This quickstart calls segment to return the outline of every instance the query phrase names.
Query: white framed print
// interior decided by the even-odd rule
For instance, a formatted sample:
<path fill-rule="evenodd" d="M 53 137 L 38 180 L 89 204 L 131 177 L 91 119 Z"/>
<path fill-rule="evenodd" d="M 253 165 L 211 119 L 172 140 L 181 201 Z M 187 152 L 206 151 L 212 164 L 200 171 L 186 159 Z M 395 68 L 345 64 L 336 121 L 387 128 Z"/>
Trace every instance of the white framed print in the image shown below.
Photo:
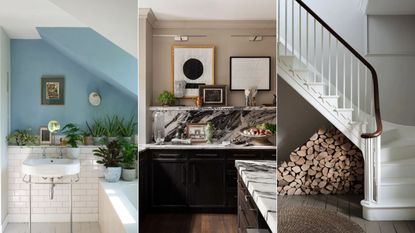
<path fill-rule="evenodd" d="M 230 91 L 243 91 L 247 89 L 255 88 L 259 91 L 271 91 L 271 56 L 230 56 Z"/>
<path fill-rule="evenodd" d="M 206 85 L 214 85 L 214 73 L 215 51 L 215 47 L 212 45 L 173 45 L 171 54 L 172 64 L 172 82 L 173 92 L 177 98 L 196 98 L 199 94 L 199 86 Z M 178 89 L 178 83 L 184 83 L 184 89 Z"/>

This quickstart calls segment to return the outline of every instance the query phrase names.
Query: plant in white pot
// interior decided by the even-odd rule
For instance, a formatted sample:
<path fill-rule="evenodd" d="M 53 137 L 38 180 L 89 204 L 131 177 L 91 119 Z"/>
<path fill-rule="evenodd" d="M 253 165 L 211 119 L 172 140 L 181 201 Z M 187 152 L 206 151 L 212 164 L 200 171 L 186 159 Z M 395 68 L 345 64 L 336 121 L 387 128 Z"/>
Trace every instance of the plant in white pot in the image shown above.
<path fill-rule="evenodd" d="M 126 181 L 132 181 L 136 179 L 137 175 L 136 169 L 136 165 L 138 149 L 136 145 L 129 142 L 124 142 L 122 145 L 122 158 L 121 162 L 122 168 L 122 179 Z"/>
<path fill-rule="evenodd" d="M 120 162 L 122 158 L 121 151 L 121 147 L 120 143 L 116 140 L 109 143 L 105 146 L 99 147 L 100 148 L 94 150 L 94 155 L 101 158 L 101 160 L 98 160 L 97 163 L 100 164 L 104 165 L 106 169 L 104 173 L 105 179 L 108 182 L 118 182 L 121 176 L 121 171 Z"/>
<path fill-rule="evenodd" d="M 65 134 L 67 142 L 70 146 L 71 147 L 67 148 L 67 153 L 70 158 L 78 158 L 80 153 L 80 149 L 78 146 L 78 142 L 82 141 L 82 137 L 80 134 L 80 129 L 75 124 L 71 123 L 65 125 L 62 130 L 62 133 Z"/>

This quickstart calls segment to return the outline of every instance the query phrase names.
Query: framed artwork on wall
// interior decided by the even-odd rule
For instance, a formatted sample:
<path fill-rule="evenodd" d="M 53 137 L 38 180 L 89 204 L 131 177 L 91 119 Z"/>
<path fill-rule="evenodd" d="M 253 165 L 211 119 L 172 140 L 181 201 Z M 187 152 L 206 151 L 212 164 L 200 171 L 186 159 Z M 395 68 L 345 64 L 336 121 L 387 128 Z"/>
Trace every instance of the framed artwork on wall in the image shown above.
<path fill-rule="evenodd" d="M 227 86 L 225 85 L 202 85 L 204 86 L 199 86 L 199 96 L 202 97 L 203 103 L 203 105 L 208 106 L 222 106 L 227 105 Z"/>
<path fill-rule="evenodd" d="M 192 143 L 202 143 L 207 141 L 206 138 L 205 129 L 207 125 L 206 123 L 188 123 L 187 126 L 187 136 L 190 140 L 191 138 Z"/>
<path fill-rule="evenodd" d="M 64 76 L 56 76 L 44 75 L 41 79 L 41 104 L 44 105 L 64 105 L 65 87 Z"/>
<path fill-rule="evenodd" d="M 171 50 L 172 72 L 172 82 L 173 92 L 176 98 L 196 98 L 199 93 L 199 86 L 204 85 L 214 85 L 214 77 L 215 47 L 212 45 L 173 45 Z"/>
<path fill-rule="evenodd" d="M 44 126 L 46 127 L 40 127 L 39 138 L 40 144 L 45 145 L 50 145 L 52 142 L 52 138 L 51 133 L 48 128 L 48 127 Z"/>
<path fill-rule="evenodd" d="M 230 56 L 230 91 L 243 91 L 246 89 L 256 88 L 259 91 L 271 91 L 271 56 Z"/>

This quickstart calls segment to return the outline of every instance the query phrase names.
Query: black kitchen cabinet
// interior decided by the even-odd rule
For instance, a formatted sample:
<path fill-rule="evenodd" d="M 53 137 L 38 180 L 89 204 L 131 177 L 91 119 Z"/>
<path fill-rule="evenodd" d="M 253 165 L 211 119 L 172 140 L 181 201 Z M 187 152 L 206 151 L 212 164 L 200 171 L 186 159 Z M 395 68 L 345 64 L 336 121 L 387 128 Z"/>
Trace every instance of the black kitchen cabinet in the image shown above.
<path fill-rule="evenodd" d="M 139 213 L 140 221 L 142 221 L 145 214 L 148 210 L 149 206 L 149 195 L 148 184 L 149 186 L 148 177 L 148 153 L 145 151 L 139 153 L 139 159 L 138 163 L 139 171 L 138 179 L 139 189 L 139 207 L 140 205 Z"/>
<path fill-rule="evenodd" d="M 149 160 L 150 188 L 149 196 L 151 200 L 150 211 L 162 210 L 187 211 L 213 211 L 236 212 L 238 199 L 237 171 L 235 167 L 235 160 L 256 160 L 271 159 L 275 160 L 275 151 L 269 150 L 194 150 L 180 150 L 161 149 L 157 150 L 150 150 Z"/>
<path fill-rule="evenodd" d="M 152 203 L 153 207 L 181 207 L 186 206 L 187 202 L 187 165 L 185 159 L 183 161 L 184 155 L 179 153 L 166 153 L 161 153 L 153 154 L 152 167 L 151 166 L 152 180 Z"/>
<path fill-rule="evenodd" d="M 223 207 L 225 204 L 225 179 L 224 175 L 225 168 L 223 160 L 197 160 L 189 162 L 189 191 L 188 189 L 189 196 L 188 203 L 190 207 Z"/>

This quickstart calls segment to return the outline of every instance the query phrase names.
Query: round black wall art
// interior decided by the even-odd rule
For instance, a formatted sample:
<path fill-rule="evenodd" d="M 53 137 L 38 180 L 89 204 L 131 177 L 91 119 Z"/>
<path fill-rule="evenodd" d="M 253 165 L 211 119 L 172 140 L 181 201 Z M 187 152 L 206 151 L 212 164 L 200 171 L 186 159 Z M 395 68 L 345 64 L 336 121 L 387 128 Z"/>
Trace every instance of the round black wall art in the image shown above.
<path fill-rule="evenodd" d="M 196 80 L 202 76 L 203 72 L 203 65 L 201 61 L 197 59 L 193 58 L 190 58 L 184 63 L 183 68 L 183 72 L 186 77 L 191 80 Z"/>

